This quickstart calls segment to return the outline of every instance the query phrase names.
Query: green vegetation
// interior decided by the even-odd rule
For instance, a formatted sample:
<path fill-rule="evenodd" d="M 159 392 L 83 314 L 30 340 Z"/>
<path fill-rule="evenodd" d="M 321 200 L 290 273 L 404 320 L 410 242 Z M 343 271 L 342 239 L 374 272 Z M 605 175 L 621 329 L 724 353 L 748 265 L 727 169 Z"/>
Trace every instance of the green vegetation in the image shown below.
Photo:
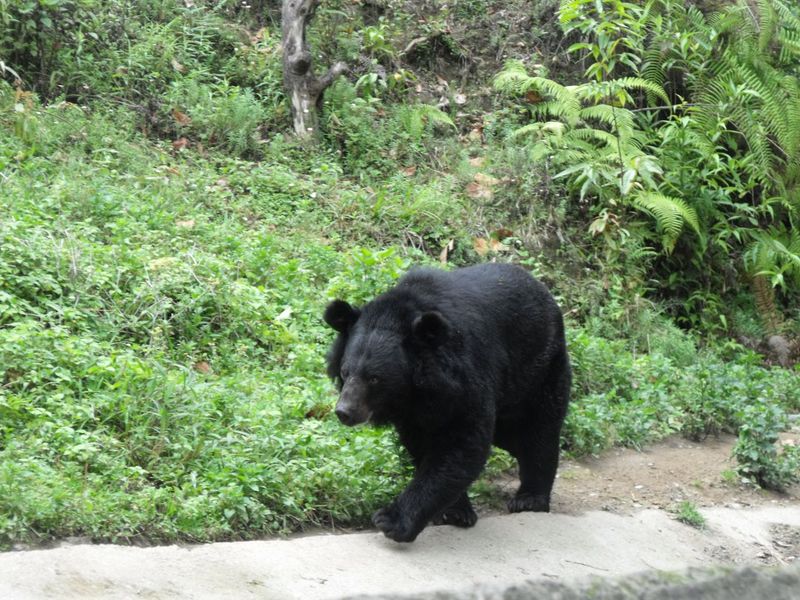
<path fill-rule="evenodd" d="M 690 501 L 682 501 L 675 510 L 676 519 L 682 522 L 698 529 L 704 528 L 706 523 L 704 517 L 698 510 L 694 503 Z"/>
<path fill-rule="evenodd" d="M 0 546 L 80 534 L 100 540 L 197 540 L 250 538 L 324 524 L 365 525 L 372 511 L 399 490 L 410 469 L 390 431 L 342 428 L 330 412 L 336 394 L 324 375 L 324 354 L 332 336 L 319 319 L 327 299 L 340 296 L 361 303 L 383 290 L 414 263 L 465 265 L 483 260 L 518 261 L 551 285 L 565 310 L 575 372 L 574 399 L 564 432 L 564 450 L 576 457 L 618 444 L 639 447 L 676 432 L 696 439 L 726 431 L 736 432 L 738 475 L 767 488 L 783 489 L 800 477 L 798 447 L 777 444 L 790 414 L 800 411 L 798 367 L 770 366 L 763 355 L 770 334 L 795 344 L 800 330 L 800 238 L 797 233 L 800 120 L 800 14 L 793 4 L 764 0 L 756 13 L 729 1 L 701 11 L 682 2 L 564 1 L 558 26 L 540 6 L 524 30 L 484 18 L 501 10 L 525 15 L 530 3 L 474 0 L 454 4 L 323 2 L 310 33 L 325 63 L 347 59 L 354 70 L 326 92 L 322 143 L 313 149 L 295 143 L 281 86 L 279 20 L 274 3 L 58 0 L 0 0 Z M 497 501 L 490 479 L 512 462 L 499 451 L 474 491 L 483 502 Z M 569 69 L 546 51 L 571 42 Z M 527 47 L 534 39 L 544 54 L 534 57 Z"/>

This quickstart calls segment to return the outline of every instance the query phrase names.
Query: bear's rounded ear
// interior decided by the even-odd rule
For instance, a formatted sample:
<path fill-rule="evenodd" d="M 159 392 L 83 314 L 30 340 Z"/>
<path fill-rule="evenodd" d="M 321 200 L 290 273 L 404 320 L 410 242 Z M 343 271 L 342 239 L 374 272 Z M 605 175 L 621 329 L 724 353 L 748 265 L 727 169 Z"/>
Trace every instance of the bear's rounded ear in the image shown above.
<path fill-rule="evenodd" d="M 430 311 L 422 314 L 415 318 L 412 324 L 412 331 L 414 336 L 418 339 L 430 345 L 437 346 L 443 343 L 449 335 L 450 325 L 439 311 Z"/>
<path fill-rule="evenodd" d="M 353 307 L 345 301 L 337 299 L 328 304 L 324 312 L 323 318 L 326 323 L 335 330 L 341 333 L 347 332 L 357 320 L 360 314 L 359 310 Z"/>

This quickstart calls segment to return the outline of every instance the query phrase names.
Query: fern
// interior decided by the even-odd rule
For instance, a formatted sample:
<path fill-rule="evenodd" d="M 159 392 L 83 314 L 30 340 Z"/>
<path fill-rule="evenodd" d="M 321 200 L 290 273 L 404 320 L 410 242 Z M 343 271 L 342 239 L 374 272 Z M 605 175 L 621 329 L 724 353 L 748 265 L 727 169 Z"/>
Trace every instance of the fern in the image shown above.
<path fill-rule="evenodd" d="M 771 334 L 775 334 L 779 332 L 782 324 L 782 319 L 776 303 L 774 287 L 770 284 L 766 276 L 760 274 L 756 274 L 751 277 L 750 283 L 755 303 L 756 309 L 766 331 Z"/>
<path fill-rule="evenodd" d="M 787 232 L 776 229 L 772 229 L 766 232 L 754 232 L 753 241 L 746 250 L 744 254 L 744 260 L 749 271 L 755 275 L 783 276 L 785 274 L 796 277 L 800 277 L 800 234 L 796 231 Z M 780 276 L 775 283 L 782 283 Z"/>
<path fill-rule="evenodd" d="M 759 0 L 754 7 L 742 0 L 736 4 L 710 16 L 707 24 L 699 24 L 698 30 L 706 29 L 711 36 L 716 29 L 721 43 L 707 75 L 699 77 L 695 84 L 697 100 L 690 112 L 697 125 L 697 131 L 714 132 L 713 124 L 722 120 L 739 132 L 749 151 L 749 156 L 744 165 L 751 177 L 759 181 L 766 191 L 788 193 L 800 183 L 800 95 L 796 78 L 785 75 L 773 63 L 774 50 L 778 50 L 779 64 L 800 58 L 800 20 L 789 6 L 779 0 Z"/>
<path fill-rule="evenodd" d="M 633 113 L 626 109 L 618 108 L 604 104 L 597 104 L 582 109 L 579 114 L 581 119 L 585 121 L 591 120 L 595 120 L 611 128 L 611 130 L 618 133 L 624 137 L 629 137 L 633 135 L 634 128 L 633 119 Z"/>
<path fill-rule="evenodd" d="M 505 63 L 503 70 L 494 77 L 494 88 L 498 91 L 515 96 L 523 96 L 529 92 L 536 92 L 546 97 L 551 102 L 539 103 L 535 104 L 533 110 L 552 110 L 551 116 L 562 116 L 569 121 L 574 121 L 581 107 L 580 102 L 574 90 L 547 78 L 538 76 L 530 76 L 522 62 L 518 60 L 510 60 Z"/>
<path fill-rule="evenodd" d="M 546 136 L 553 136 L 560 140 L 566 128 L 565 124 L 557 121 L 549 121 L 547 122 L 535 122 L 519 128 L 512 133 L 512 137 L 517 138 L 523 137 L 534 134 L 539 138 Z"/>
<path fill-rule="evenodd" d="M 438 108 L 434 106 L 425 104 L 416 104 L 404 106 L 399 110 L 398 117 L 400 123 L 408 135 L 415 141 L 419 141 L 425 132 L 426 126 L 435 125 L 437 124 L 455 128 L 455 124 L 449 116 Z"/>
<path fill-rule="evenodd" d="M 672 250 L 685 224 L 689 225 L 696 233 L 700 235 L 700 226 L 696 211 L 683 200 L 654 192 L 643 192 L 632 198 L 632 205 L 656 218 L 658 229 L 664 232 L 664 238 L 663 242 L 668 251 Z"/>
<path fill-rule="evenodd" d="M 597 101 L 605 99 L 615 99 L 619 105 L 632 104 L 632 99 L 629 94 L 630 91 L 640 91 L 652 94 L 666 103 L 670 100 L 661 86 L 655 83 L 639 77 L 624 77 L 616 79 L 598 82 L 591 82 L 578 86 L 577 92 L 580 99 Z"/>

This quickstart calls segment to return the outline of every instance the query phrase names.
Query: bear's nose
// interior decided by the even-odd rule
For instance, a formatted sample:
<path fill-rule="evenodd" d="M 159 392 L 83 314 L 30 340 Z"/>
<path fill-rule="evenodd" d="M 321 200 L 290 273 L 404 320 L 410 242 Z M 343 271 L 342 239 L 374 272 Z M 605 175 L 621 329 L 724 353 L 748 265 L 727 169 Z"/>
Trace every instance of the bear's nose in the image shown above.
<path fill-rule="evenodd" d="M 355 419 L 353 415 L 348 411 L 342 408 L 336 407 L 335 413 L 339 419 L 341 423 L 347 426 L 351 426 L 355 424 Z"/>

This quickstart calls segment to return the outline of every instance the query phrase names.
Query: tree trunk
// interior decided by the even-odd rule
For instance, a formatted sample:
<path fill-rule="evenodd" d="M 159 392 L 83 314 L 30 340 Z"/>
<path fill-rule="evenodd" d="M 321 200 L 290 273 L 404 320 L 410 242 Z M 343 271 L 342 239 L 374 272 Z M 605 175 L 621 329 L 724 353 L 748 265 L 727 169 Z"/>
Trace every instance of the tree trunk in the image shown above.
<path fill-rule="evenodd" d="M 319 116 L 324 90 L 331 85 L 337 77 L 347 71 L 347 65 L 342 62 L 335 63 L 322 77 L 315 77 L 312 67 L 312 56 L 306 40 L 305 30 L 321 0 L 283 0 L 282 11 L 282 27 L 284 86 L 290 100 L 295 133 L 298 137 L 306 139 L 317 138 L 319 131 Z"/>

